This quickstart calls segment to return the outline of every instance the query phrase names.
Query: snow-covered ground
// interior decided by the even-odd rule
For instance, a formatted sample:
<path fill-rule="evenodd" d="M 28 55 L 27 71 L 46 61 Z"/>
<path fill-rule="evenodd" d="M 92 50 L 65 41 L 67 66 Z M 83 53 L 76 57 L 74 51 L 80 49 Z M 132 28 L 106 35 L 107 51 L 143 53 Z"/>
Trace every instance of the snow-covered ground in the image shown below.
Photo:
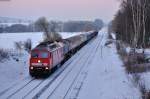
<path fill-rule="evenodd" d="M 16 56 L 10 57 L 10 59 L 5 61 L 2 63 L 0 63 L 0 92 L 4 90 L 5 89 L 6 89 L 13 84 L 16 84 L 16 82 L 19 82 L 23 80 L 27 77 L 28 78 L 30 78 L 28 71 L 28 63 L 29 55 L 26 51 L 22 51 L 22 55 L 20 56 Z M 33 46 L 31 47 L 35 47 L 41 40 L 42 42 L 43 36 L 43 34 L 39 32 L 35 33 L 6 33 L 0 34 L 0 48 L 2 48 L 6 50 L 13 51 L 15 50 L 14 42 L 22 41 L 26 41 L 27 39 L 31 39 L 32 41 Z M 70 33 L 62 32 L 59 34 L 61 34 L 63 38 L 68 38 L 72 36 L 79 35 L 77 34 L 81 34 L 81 32 L 79 33 Z M 19 60 L 20 61 L 16 61 L 12 58 L 18 58 Z"/>
<path fill-rule="evenodd" d="M 88 74 L 85 80 L 84 84 L 80 93 L 78 99 L 141 99 L 141 95 L 139 89 L 135 88 L 131 81 L 127 78 L 124 68 L 125 67 L 122 67 L 123 64 L 121 60 L 120 60 L 115 47 L 113 44 L 111 47 L 105 47 L 104 45 L 106 40 L 107 30 L 103 29 L 105 30 L 100 32 L 100 36 L 104 36 L 103 37 L 102 43 L 98 49 L 99 49 L 95 54 L 95 55 L 89 69 Z"/>
<path fill-rule="evenodd" d="M 23 41 L 21 42 L 28 40 L 26 39 L 31 39 L 32 41 L 33 48 L 40 42 L 43 40 L 43 33 L 41 32 L 28 32 L 26 33 L 4 33 L 0 34 L 0 43 L 1 41 L 0 46 L 0 48 L 7 49 L 13 49 L 15 48 L 14 43 L 19 41 Z M 83 33 L 81 32 L 75 32 L 71 33 L 67 32 L 60 32 L 61 35 L 63 39 L 68 38 L 72 36 L 73 36 Z"/>
<path fill-rule="evenodd" d="M 0 93 L 0 99 L 10 98 L 13 99 L 22 99 L 20 98 L 29 99 L 33 98 L 36 99 L 36 98 L 43 99 L 95 99 L 141 99 L 141 94 L 138 88 L 137 89 L 127 76 L 124 69 L 122 61 L 119 58 L 116 51 L 115 45 L 112 44 L 112 45 L 108 47 L 104 45 L 107 39 L 107 28 L 103 28 L 99 33 L 98 37 L 94 39 L 79 51 L 70 59 L 59 69 L 47 79 L 33 79 L 26 73 L 27 71 L 27 62 L 24 62 L 26 60 L 19 61 L 19 63 L 23 62 L 20 66 L 23 72 L 19 71 L 14 73 L 15 76 L 15 73 L 19 74 L 20 79 L 22 79 L 18 84 L 11 87 L 10 86 L 8 90 L 3 91 L 3 93 Z M 5 70 L 7 71 L 5 72 L 11 72 L 14 68 L 10 68 L 13 69 L 10 71 Z M 0 88 L 4 89 L 4 87 L 0 85 Z M 3 76 L 7 73 L 3 72 Z M 22 74 L 27 76 L 21 76 Z M 7 84 L 3 84 L 3 85 L 7 86 Z M 23 80 L 21 77 L 24 77 Z M 14 77 L 12 72 L 12 77 L 13 76 Z"/>
<path fill-rule="evenodd" d="M 28 61 L 29 57 L 28 53 L 24 52 L 25 53 L 21 55 L 23 56 L 14 56 L 17 58 L 19 57 L 19 61 L 15 61 L 12 57 L 8 60 L 4 61 L 5 62 L 0 63 L 0 80 L 1 78 L 0 85 L 0 92 L 3 90 L 5 90 L 14 84 L 16 84 L 16 83 L 21 81 L 27 77 L 30 78 L 28 71 Z"/>

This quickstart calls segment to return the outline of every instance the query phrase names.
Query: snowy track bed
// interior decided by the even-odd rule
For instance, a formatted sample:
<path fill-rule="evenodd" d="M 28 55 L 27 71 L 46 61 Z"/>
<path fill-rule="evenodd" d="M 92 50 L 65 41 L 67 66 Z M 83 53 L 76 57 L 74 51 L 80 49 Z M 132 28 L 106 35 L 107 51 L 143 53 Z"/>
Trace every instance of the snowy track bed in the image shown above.
<path fill-rule="evenodd" d="M 84 78 L 86 73 L 85 72 L 87 68 L 88 64 L 88 63 L 91 59 L 92 58 L 91 56 L 95 53 L 96 49 L 99 45 L 99 40 L 97 39 L 88 46 L 87 47 L 84 51 L 84 53 L 82 53 L 81 57 L 77 57 L 80 58 L 75 62 L 71 64 L 70 65 L 71 70 L 70 68 L 67 72 L 67 70 L 60 75 L 58 79 L 54 82 L 53 83 L 39 98 L 40 99 L 66 99 L 67 97 L 71 98 L 73 94 L 76 94 L 79 93 L 80 89 L 79 87 L 81 86 L 80 84 L 84 81 L 82 81 Z M 73 99 L 74 98 L 76 98 L 76 95 L 74 95 Z"/>
<path fill-rule="evenodd" d="M 125 71 L 124 67 L 121 65 L 123 64 L 118 55 L 117 54 L 116 48 L 114 44 L 113 44 L 109 46 L 105 46 L 105 44 L 107 40 L 107 28 L 104 28 L 99 34 L 99 39 L 100 37 L 102 38 L 101 43 L 93 58 L 93 60 L 90 65 L 88 71 L 88 76 L 85 78 L 84 83 L 78 96 L 77 99 L 141 99 L 141 95 L 140 90 L 136 87 L 134 85 L 128 78 Z M 68 97 L 67 99 L 69 99 Z"/>

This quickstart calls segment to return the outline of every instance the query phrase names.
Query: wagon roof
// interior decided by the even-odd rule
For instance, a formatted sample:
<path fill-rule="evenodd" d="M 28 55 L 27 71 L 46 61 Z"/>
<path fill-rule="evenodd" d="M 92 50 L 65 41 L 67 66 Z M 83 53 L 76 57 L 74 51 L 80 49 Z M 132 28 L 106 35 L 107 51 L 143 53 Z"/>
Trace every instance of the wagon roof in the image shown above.
<path fill-rule="evenodd" d="M 48 44 L 43 44 L 43 43 L 38 45 L 38 46 L 33 49 L 34 50 L 43 50 L 52 51 L 58 48 L 62 47 L 60 43 L 55 42 L 53 43 L 49 43 L 51 44 L 46 43 Z"/>

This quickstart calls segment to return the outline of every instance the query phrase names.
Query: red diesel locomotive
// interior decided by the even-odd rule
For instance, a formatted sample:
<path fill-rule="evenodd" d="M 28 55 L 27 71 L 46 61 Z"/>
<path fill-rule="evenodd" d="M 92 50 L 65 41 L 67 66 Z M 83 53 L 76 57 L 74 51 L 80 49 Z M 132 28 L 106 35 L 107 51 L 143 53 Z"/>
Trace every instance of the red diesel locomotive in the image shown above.
<path fill-rule="evenodd" d="M 91 32 L 83 34 L 82 34 L 66 39 L 65 39 L 61 42 L 53 42 L 55 43 L 47 42 L 43 42 L 41 43 L 32 50 L 31 53 L 29 68 L 29 72 L 31 76 L 35 76 L 37 74 L 49 74 L 52 69 L 59 65 L 65 60 L 73 54 L 83 46 L 90 40 L 98 34 L 98 32 Z"/>
<path fill-rule="evenodd" d="M 30 65 L 29 69 L 30 67 L 29 71 L 30 69 L 30 75 L 34 76 L 36 72 L 42 72 L 46 74 L 48 74 L 52 68 L 53 68 L 59 64 L 61 63 L 64 58 L 63 49 L 63 45 L 59 43 L 54 43 L 47 45 L 41 44 L 35 48 L 31 51 Z"/>

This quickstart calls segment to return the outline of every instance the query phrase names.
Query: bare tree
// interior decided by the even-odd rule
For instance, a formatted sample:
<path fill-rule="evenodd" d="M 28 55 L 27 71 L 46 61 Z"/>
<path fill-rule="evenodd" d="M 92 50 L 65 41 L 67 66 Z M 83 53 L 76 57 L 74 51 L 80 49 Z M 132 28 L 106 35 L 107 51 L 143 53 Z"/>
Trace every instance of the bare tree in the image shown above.
<path fill-rule="evenodd" d="M 37 28 L 38 28 L 43 31 L 45 36 L 47 36 L 44 38 L 50 38 L 49 33 L 49 24 L 46 18 L 44 17 L 42 17 L 38 19 L 35 24 Z"/>
<path fill-rule="evenodd" d="M 24 46 L 25 50 L 29 53 L 31 51 L 32 45 L 31 39 L 26 39 L 28 40 L 24 42 Z"/>
<path fill-rule="evenodd" d="M 143 25 L 143 41 L 142 44 L 144 48 L 145 46 L 145 37 L 146 31 L 146 27 L 147 13 L 147 7 L 148 9 L 147 2 L 148 4 L 147 0 L 143 0 L 142 7 L 142 13 L 143 21 L 142 19 Z"/>
<path fill-rule="evenodd" d="M 59 35 L 56 31 L 58 30 L 56 30 L 58 25 L 56 24 L 58 23 L 53 21 L 49 22 L 48 21 L 45 17 L 42 17 L 38 19 L 36 23 L 35 23 L 37 27 L 43 31 L 44 31 L 44 35 L 45 37 L 44 41 L 48 41 L 52 42 L 56 41 L 56 38 L 62 38 L 61 35 Z"/>
<path fill-rule="evenodd" d="M 141 29 L 141 18 L 142 20 L 141 15 L 141 0 L 127 0 L 130 4 L 131 5 L 132 13 L 133 25 L 134 29 L 134 33 L 133 44 L 134 48 L 136 48 L 138 43 L 139 34 Z"/>
<path fill-rule="evenodd" d="M 148 43 L 149 45 L 150 31 L 149 27 L 150 23 L 150 14 L 149 16 L 150 10 L 150 1 L 148 0 L 121 0 L 121 7 L 117 14 L 116 14 L 115 18 L 112 22 L 113 31 L 116 32 L 117 37 L 118 39 L 123 41 L 132 45 L 133 48 L 140 47 L 145 47 Z"/>
<path fill-rule="evenodd" d="M 21 41 L 13 43 L 15 44 L 15 47 L 19 52 L 21 56 L 21 52 L 23 48 L 23 43 Z"/>

